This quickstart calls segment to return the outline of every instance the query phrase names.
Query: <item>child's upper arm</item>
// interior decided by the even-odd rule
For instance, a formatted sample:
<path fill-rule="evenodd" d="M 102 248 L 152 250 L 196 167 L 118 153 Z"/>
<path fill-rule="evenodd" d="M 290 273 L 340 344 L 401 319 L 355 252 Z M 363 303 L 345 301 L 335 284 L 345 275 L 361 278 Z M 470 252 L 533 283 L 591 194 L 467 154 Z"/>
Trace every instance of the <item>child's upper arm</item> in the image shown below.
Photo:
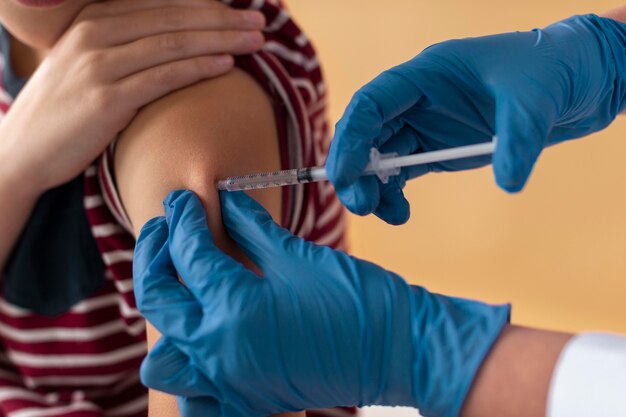
<path fill-rule="evenodd" d="M 280 156 L 275 121 L 270 100 L 252 78 L 240 70 L 235 70 L 225 76 L 200 83 L 174 93 L 143 108 L 119 139 L 114 158 L 117 187 L 136 236 L 147 219 L 163 214 L 162 200 L 171 191 L 177 189 L 191 189 L 199 196 L 207 210 L 208 222 L 218 246 L 242 261 L 243 256 L 225 234 L 222 226 L 218 193 L 215 188 L 215 179 L 250 172 L 280 169 Z M 176 403 L 172 397 L 150 392 L 150 417 L 178 415 Z M 256 191 L 253 196 L 267 208 L 276 220 L 280 222 L 281 194 L 279 189 Z M 148 342 L 150 347 L 159 336 L 149 325 Z"/>
<path fill-rule="evenodd" d="M 202 82 L 174 93 L 143 108 L 119 139 L 115 154 L 115 171 L 118 190 L 136 235 L 144 223 L 154 216 L 163 215 L 162 200 L 172 190 L 186 188 L 196 192 L 206 206 L 211 228 L 222 238 L 218 196 L 214 180 L 227 176 L 257 171 L 275 170 L 281 167 L 276 129 L 271 103 L 265 93 L 249 75 L 237 69 L 225 76 Z M 276 189 L 259 192 L 254 196 L 274 215 L 278 215 L 280 208 L 280 192 Z"/>

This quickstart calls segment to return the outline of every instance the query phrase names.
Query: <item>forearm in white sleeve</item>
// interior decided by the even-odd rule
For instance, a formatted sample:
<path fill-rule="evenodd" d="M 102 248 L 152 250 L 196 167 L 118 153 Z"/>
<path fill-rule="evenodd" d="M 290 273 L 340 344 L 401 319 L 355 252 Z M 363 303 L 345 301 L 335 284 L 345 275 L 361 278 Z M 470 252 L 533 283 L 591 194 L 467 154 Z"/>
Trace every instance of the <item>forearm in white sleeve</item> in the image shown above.
<path fill-rule="evenodd" d="M 547 417 L 626 417 L 626 336 L 603 333 L 583 333 L 573 338 L 565 347 L 562 352 L 553 374 L 547 407 Z"/>

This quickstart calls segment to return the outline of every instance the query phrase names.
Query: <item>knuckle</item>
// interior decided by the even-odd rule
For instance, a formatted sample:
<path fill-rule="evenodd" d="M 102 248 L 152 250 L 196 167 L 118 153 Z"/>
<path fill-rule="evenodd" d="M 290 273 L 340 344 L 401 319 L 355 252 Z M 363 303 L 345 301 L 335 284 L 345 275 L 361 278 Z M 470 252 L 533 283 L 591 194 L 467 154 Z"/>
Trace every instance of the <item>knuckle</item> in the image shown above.
<path fill-rule="evenodd" d="M 98 80 L 102 74 L 104 70 L 106 57 L 106 52 L 99 50 L 91 51 L 82 54 L 79 60 L 78 64 L 80 68 L 81 72 L 85 73 L 89 78 L 93 79 Z"/>
<path fill-rule="evenodd" d="M 80 21 L 75 24 L 71 32 L 73 36 L 79 43 L 83 44 L 87 44 L 91 43 L 99 38 L 99 26 L 96 21 L 90 19 L 86 19 Z"/>
<path fill-rule="evenodd" d="M 218 63 L 215 58 L 211 57 L 198 57 L 191 60 L 193 67 L 189 69 L 195 77 L 199 79 L 208 75 L 212 77 L 215 77 L 228 72 L 232 67 L 233 63 L 229 64 Z"/>
<path fill-rule="evenodd" d="M 113 87 L 103 87 L 94 88 L 90 95 L 90 102 L 94 108 L 100 111 L 106 111 L 111 109 L 114 105 L 116 98 L 116 93 Z"/>
<path fill-rule="evenodd" d="M 452 39 L 441 42 L 432 45 L 427 48 L 421 53 L 422 59 L 426 58 L 435 59 L 439 59 L 449 57 L 456 51 L 468 47 L 463 43 L 464 39 Z"/>
<path fill-rule="evenodd" d="M 238 17 L 238 13 L 236 11 L 229 9 L 217 9 L 211 12 L 216 20 L 217 21 L 227 22 L 231 22 L 233 21 Z"/>
<path fill-rule="evenodd" d="M 172 30 L 173 29 L 181 29 L 186 24 L 187 18 L 182 10 L 178 9 L 170 8 L 159 9 L 156 13 L 158 14 L 158 20 L 160 21 L 164 28 Z"/>
<path fill-rule="evenodd" d="M 161 49 L 168 51 L 175 52 L 184 52 L 187 44 L 186 40 L 186 36 L 182 33 L 171 33 L 162 36 L 160 40 L 161 46 L 160 44 Z"/>
<path fill-rule="evenodd" d="M 86 53 L 84 55 L 86 62 L 92 67 L 96 68 L 100 66 L 105 62 L 107 54 L 104 50 L 94 50 Z"/>
<path fill-rule="evenodd" d="M 172 66 L 166 65 L 167 66 L 162 66 L 155 69 L 153 73 L 154 82 L 161 84 L 173 84 L 176 80 L 176 75 L 174 70 Z"/>
<path fill-rule="evenodd" d="M 381 118 L 380 108 L 373 96 L 376 92 L 373 86 L 368 84 L 355 93 L 346 111 L 346 123 L 349 121 L 360 120 L 364 120 L 361 115 L 366 114 L 367 116 L 367 120 L 374 121 L 378 124 Z M 355 128 L 354 124 L 349 127 Z"/>
<path fill-rule="evenodd" d="M 103 3 L 91 3 L 83 8 L 79 13 L 76 20 L 83 20 L 96 17 L 101 15 L 103 10 Z"/>
<path fill-rule="evenodd" d="M 202 57 L 199 57 L 192 60 L 193 64 L 193 68 L 194 72 L 198 74 L 202 74 L 213 71 L 213 64 L 211 59 Z"/>

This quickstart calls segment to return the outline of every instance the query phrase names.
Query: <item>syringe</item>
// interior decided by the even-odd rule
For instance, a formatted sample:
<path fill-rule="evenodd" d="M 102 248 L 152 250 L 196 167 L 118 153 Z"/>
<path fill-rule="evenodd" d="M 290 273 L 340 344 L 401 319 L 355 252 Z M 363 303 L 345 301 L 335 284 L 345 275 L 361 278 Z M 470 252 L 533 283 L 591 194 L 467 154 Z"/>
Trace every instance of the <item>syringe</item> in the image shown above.
<path fill-rule="evenodd" d="M 412 166 L 491 154 L 495 151 L 496 143 L 495 136 L 492 142 L 458 147 L 442 150 L 421 153 L 403 156 L 394 153 L 388 154 L 381 154 L 373 147 L 370 152 L 370 161 L 362 175 L 377 175 L 383 183 L 387 183 L 389 176 L 398 175 L 402 167 Z M 328 180 L 325 166 L 302 168 L 229 177 L 217 182 L 217 188 L 220 190 L 235 191 L 261 189 Z"/>

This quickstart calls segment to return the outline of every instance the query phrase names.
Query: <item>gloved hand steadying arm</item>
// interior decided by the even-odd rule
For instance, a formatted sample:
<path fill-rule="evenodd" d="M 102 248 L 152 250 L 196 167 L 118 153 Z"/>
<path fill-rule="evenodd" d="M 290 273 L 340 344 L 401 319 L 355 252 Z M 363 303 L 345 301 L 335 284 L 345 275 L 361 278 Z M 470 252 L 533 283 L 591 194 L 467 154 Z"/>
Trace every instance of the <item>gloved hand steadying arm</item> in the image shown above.
<path fill-rule="evenodd" d="M 261 206 L 243 193 L 223 193 L 221 197 L 224 223 L 231 237 L 264 274 L 262 278 L 222 252 L 214 245 L 202 205 L 193 193 L 176 191 L 165 200 L 166 217 L 153 219 L 144 226 L 137 243 L 134 264 L 135 290 L 139 310 L 164 335 L 142 365 L 142 381 L 149 386 L 185 398 L 188 409 L 207 407 L 215 416 L 240 417 L 263 416 L 285 411 L 346 405 L 401 405 L 417 407 L 427 416 L 457 416 L 478 368 L 508 319 L 509 306 L 491 306 L 477 302 L 433 294 L 422 288 L 408 285 L 402 278 L 371 263 L 354 258 L 343 252 L 309 243 L 278 226 Z M 177 270 L 186 285 L 177 280 Z"/>
<path fill-rule="evenodd" d="M 407 168 L 385 186 L 374 176 L 358 178 L 368 161 L 370 148 L 375 146 L 382 152 L 397 152 L 402 155 L 490 141 L 495 134 L 499 141 L 492 161 L 497 184 L 511 193 L 522 189 L 539 155 L 545 146 L 584 136 L 606 127 L 624 107 L 626 88 L 626 24 L 593 15 L 573 17 L 543 29 L 444 42 L 430 47 L 410 61 L 383 73 L 356 93 L 338 124 L 327 162 L 328 174 L 344 204 L 353 212 L 361 215 L 373 212 L 388 223 L 401 224 L 409 219 L 409 204 L 401 193 L 406 181 L 431 171 L 451 171 L 475 168 L 491 163 L 491 157 L 480 157 Z"/>

